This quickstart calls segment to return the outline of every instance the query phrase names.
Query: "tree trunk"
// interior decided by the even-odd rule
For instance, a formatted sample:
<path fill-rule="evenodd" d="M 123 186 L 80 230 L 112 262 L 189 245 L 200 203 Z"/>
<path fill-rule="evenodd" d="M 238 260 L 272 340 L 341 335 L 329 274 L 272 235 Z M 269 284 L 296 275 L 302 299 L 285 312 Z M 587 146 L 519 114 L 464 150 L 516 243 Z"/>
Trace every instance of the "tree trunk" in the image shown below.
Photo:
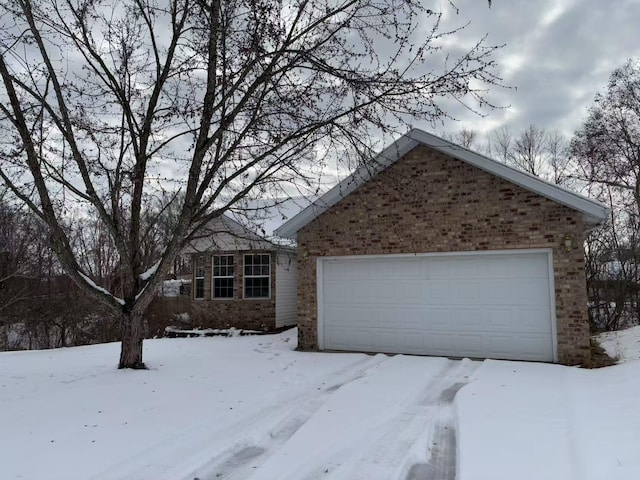
<path fill-rule="evenodd" d="M 121 352 L 119 364 L 119 368 L 145 369 L 146 367 L 142 360 L 142 353 L 143 339 L 145 335 L 145 331 L 143 317 L 142 313 L 132 312 L 121 314 L 121 323 L 122 333 Z"/>

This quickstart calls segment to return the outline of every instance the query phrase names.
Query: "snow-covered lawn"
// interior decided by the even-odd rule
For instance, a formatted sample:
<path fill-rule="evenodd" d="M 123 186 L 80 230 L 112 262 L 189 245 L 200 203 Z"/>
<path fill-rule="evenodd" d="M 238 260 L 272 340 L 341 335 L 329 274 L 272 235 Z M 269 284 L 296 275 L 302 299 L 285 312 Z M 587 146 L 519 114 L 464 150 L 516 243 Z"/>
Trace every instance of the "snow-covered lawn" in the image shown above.
<path fill-rule="evenodd" d="M 592 371 L 555 365 L 494 361 L 476 362 L 423 357 L 295 352 L 295 330 L 278 335 L 224 338 L 159 339 L 145 342 L 146 371 L 119 371 L 114 367 L 120 345 L 112 344 L 56 350 L 0 354 L 0 477 L 4 479 L 216 479 L 447 480 L 554 479 L 607 480 L 640 478 L 640 360 Z"/>
<path fill-rule="evenodd" d="M 640 326 L 635 326 L 622 331 L 610 332 L 606 332 L 598 335 L 597 340 L 610 357 L 618 358 L 620 362 L 628 362 L 640 360 Z"/>

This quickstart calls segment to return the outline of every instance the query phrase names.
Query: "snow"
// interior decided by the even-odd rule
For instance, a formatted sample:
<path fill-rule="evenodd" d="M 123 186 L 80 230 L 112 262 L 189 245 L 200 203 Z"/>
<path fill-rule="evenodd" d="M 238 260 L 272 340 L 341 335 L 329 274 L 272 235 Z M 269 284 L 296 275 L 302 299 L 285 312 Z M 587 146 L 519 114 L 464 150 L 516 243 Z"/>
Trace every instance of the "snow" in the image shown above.
<path fill-rule="evenodd" d="M 142 281 L 146 281 L 150 279 L 156 272 L 160 264 L 160 261 L 157 261 L 155 264 L 146 271 L 139 276 Z"/>
<path fill-rule="evenodd" d="M 67 479 L 246 479 L 411 480 L 421 478 L 470 480 L 533 479 L 637 480 L 640 476 L 640 360 L 592 371 L 549 364 L 488 360 L 484 362 L 425 357 L 296 352 L 296 330 L 274 335 L 161 339 L 144 341 L 146 371 L 117 370 L 118 343 L 55 350 L 0 353 L 0 462 L 3 479 L 28 478 Z M 635 335 L 626 331 L 620 338 Z"/>
<path fill-rule="evenodd" d="M 85 280 L 90 287 L 108 296 L 112 297 L 115 301 L 121 305 L 125 305 L 125 301 L 123 299 L 116 297 L 110 292 L 102 287 L 98 286 L 93 280 L 81 272 L 79 270 L 77 273 Z"/>
<path fill-rule="evenodd" d="M 165 327 L 165 334 L 171 334 L 182 337 L 195 336 L 228 336 L 251 335 L 259 335 L 265 333 L 262 331 L 243 329 L 239 329 L 232 327 L 225 329 L 198 328 L 194 329 L 188 329 L 172 326 Z M 189 314 L 179 314 L 184 316 Z"/>
<path fill-rule="evenodd" d="M 623 330 L 614 332 L 606 332 L 598 335 L 596 339 L 605 350 L 608 355 L 614 358 L 618 358 L 622 362 L 628 362 L 634 360 L 640 360 L 640 325 Z"/>
<path fill-rule="evenodd" d="M 191 285 L 191 280 L 181 279 L 172 279 L 170 280 L 165 280 L 162 284 L 161 288 L 158 293 L 161 297 L 177 297 L 181 295 L 181 287 L 185 285 Z"/>

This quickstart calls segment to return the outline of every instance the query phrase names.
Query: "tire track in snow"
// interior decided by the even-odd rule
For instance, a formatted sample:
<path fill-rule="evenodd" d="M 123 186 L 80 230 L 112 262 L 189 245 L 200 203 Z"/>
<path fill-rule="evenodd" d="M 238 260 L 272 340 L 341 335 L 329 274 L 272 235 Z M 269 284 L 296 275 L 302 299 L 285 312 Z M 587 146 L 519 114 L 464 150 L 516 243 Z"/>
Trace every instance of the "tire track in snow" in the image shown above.
<path fill-rule="evenodd" d="M 261 468 L 254 470 L 250 478 L 254 480 L 289 479 L 307 480 L 324 479 L 338 480 L 373 479 L 387 480 L 397 477 L 398 465 L 402 465 L 404 456 L 415 440 L 427 427 L 416 421 L 415 413 L 430 387 L 438 382 L 451 369 L 455 369 L 455 363 L 443 358 L 427 358 L 398 355 L 379 365 L 365 376 L 342 386 L 327 401 L 288 441 L 266 459 Z M 400 450 L 402 454 L 389 456 L 389 450 Z M 390 433 L 396 429 L 397 435 Z"/>
<path fill-rule="evenodd" d="M 452 375 L 443 377 L 438 386 L 440 387 L 429 393 L 423 400 L 422 404 L 434 413 L 425 435 L 427 442 L 427 461 L 412 462 L 405 476 L 401 477 L 407 480 L 456 480 L 457 444 L 457 439 L 455 421 L 455 411 L 453 405 L 453 401 L 458 391 L 468 383 L 471 375 L 482 364 L 465 359 L 460 362 L 458 370 Z"/>
<path fill-rule="evenodd" d="M 456 451 L 454 419 L 452 402 L 458 390 L 467 383 L 471 373 L 480 366 L 471 360 L 451 361 L 425 385 L 412 401 L 385 424 L 379 436 L 357 453 L 358 458 L 356 462 L 348 462 L 349 467 L 339 467 L 328 476 L 326 471 L 318 470 L 304 480 L 328 479 L 335 480 L 387 480 L 395 478 L 403 480 L 455 480 Z"/>
<path fill-rule="evenodd" d="M 287 405 L 271 410 L 264 418 L 253 423 L 232 445 L 219 455 L 200 463 L 200 467 L 181 477 L 185 480 L 243 480 L 283 444 L 323 405 L 340 386 L 366 376 L 369 371 L 390 358 L 385 355 L 380 354 L 373 356 L 367 356 L 331 375 L 331 387 L 318 387 L 316 391 L 306 393 L 287 401 Z M 268 434 L 264 435 L 265 430 Z"/>
<path fill-rule="evenodd" d="M 199 477 L 200 467 L 209 465 L 214 459 L 228 460 L 236 453 L 245 449 L 245 461 L 249 460 L 247 448 L 254 447 L 261 448 L 252 440 L 259 434 L 254 432 L 272 431 L 279 425 L 286 424 L 294 412 L 290 410 L 289 403 L 306 405 L 311 398 L 317 397 L 317 391 L 322 390 L 322 386 L 310 393 L 311 387 L 307 384 L 297 388 L 297 394 L 293 390 L 291 398 L 268 405 L 223 426 L 216 420 L 206 420 L 194 425 L 193 424 L 154 444 L 149 444 L 143 451 L 137 451 L 134 457 L 111 466 L 106 470 L 94 476 L 92 480 L 128 480 L 132 478 L 151 478 L 158 480 L 192 479 Z M 324 385 L 328 378 L 347 381 L 362 375 L 363 372 L 388 358 L 382 355 L 361 358 L 318 379 Z M 240 463 L 243 455 L 239 455 L 236 463 Z"/>

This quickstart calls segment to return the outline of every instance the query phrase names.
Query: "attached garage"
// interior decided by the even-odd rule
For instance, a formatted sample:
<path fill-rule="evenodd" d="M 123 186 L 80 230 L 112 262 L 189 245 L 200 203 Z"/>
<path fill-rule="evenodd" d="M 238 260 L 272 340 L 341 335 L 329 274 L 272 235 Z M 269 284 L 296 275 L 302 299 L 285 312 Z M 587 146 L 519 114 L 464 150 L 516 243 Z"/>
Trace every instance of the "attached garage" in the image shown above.
<path fill-rule="evenodd" d="M 403 353 L 410 354 L 549 361 L 555 361 L 555 330 L 551 251 L 508 251 L 474 254 L 442 254 L 392 255 L 321 259 L 318 270 L 319 289 L 319 348 L 325 350 Z"/>
<path fill-rule="evenodd" d="M 302 350 L 335 350 L 542 361 L 570 364 L 588 364 L 590 360 L 590 341 L 583 244 L 585 233 L 601 225 L 609 213 L 603 204 L 510 167 L 421 130 L 412 130 L 275 231 L 276 235 L 298 241 L 298 348 Z"/>

